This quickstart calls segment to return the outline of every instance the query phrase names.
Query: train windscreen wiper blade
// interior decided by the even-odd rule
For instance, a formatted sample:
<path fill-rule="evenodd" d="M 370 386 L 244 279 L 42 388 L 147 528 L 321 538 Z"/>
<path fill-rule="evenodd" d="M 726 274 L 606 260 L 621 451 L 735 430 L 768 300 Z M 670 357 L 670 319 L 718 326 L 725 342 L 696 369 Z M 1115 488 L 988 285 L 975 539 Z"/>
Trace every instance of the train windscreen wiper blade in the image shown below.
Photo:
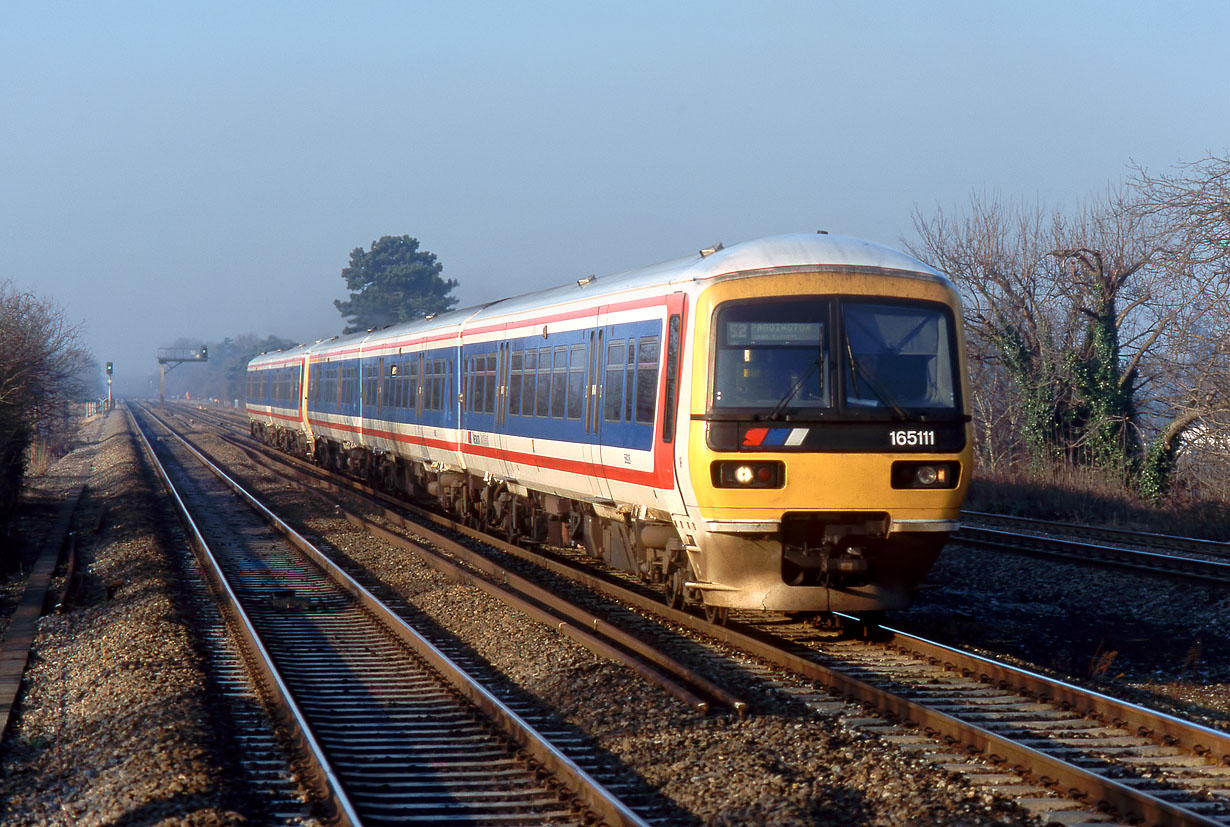
<path fill-rule="evenodd" d="M 795 382 L 791 386 L 766 419 L 771 421 L 778 419 L 785 408 L 795 397 L 804 385 L 821 365 L 821 357 L 817 357 L 809 366 L 807 371 Z"/>
<path fill-rule="evenodd" d="M 851 375 L 854 380 L 855 392 L 859 393 L 858 378 L 859 374 L 866 382 L 868 387 L 881 402 L 891 407 L 896 417 L 904 422 L 910 418 L 906 412 L 896 401 L 892 394 L 878 380 L 854 355 L 847 334 L 845 342 L 847 357 L 851 366 Z"/>

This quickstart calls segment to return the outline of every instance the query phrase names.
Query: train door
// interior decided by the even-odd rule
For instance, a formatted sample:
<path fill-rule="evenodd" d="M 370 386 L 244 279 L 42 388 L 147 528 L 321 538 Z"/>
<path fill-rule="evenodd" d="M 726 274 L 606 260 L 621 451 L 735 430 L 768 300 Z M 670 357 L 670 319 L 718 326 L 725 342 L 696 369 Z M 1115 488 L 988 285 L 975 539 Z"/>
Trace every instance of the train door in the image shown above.
<path fill-rule="evenodd" d="M 588 333 L 585 396 L 585 429 L 582 450 L 584 463 L 592 469 L 590 474 L 593 496 L 599 501 L 611 501 L 610 486 L 603 460 L 602 437 L 604 378 L 606 370 L 606 332 L 602 323 L 605 312 L 599 312 L 597 327 Z"/>
<path fill-rule="evenodd" d="M 301 430 L 305 437 L 305 447 L 307 451 L 311 451 L 313 441 L 308 413 L 308 395 L 310 391 L 309 373 L 310 369 L 310 359 L 308 355 L 304 355 L 302 362 L 299 367 L 299 374 L 297 400 L 298 405 L 297 418 Z"/>
<path fill-rule="evenodd" d="M 519 479 L 520 465 L 515 458 L 514 447 L 508 431 L 512 345 L 507 341 L 498 343 L 495 355 L 495 412 L 492 437 L 494 455 L 491 459 L 493 471 L 496 475 L 510 479 Z"/>

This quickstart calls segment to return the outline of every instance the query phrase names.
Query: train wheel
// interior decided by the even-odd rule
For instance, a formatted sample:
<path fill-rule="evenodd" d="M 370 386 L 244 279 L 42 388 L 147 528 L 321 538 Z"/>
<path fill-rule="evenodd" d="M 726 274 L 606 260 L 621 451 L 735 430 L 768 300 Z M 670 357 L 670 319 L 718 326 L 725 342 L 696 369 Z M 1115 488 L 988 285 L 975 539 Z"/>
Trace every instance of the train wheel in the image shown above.
<path fill-rule="evenodd" d="M 725 626 L 728 620 L 729 614 L 729 607 L 719 607 L 706 604 L 703 607 L 706 620 L 718 626 Z"/>
<path fill-rule="evenodd" d="M 666 601 L 669 606 L 676 609 L 683 609 L 685 604 L 684 585 L 686 578 L 683 568 L 678 566 L 672 566 L 665 580 Z"/>

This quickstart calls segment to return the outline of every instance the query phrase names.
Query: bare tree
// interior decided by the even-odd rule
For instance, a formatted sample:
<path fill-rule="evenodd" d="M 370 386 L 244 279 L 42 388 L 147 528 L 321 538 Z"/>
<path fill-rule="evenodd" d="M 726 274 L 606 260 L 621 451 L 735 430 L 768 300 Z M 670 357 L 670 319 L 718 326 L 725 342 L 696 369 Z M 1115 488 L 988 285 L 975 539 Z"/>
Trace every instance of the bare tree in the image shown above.
<path fill-rule="evenodd" d="M 978 412 L 1019 430 L 1017 440 L 1032 468 L 1063 461 L 1106 469 L 1137 481 L 1145 492 L 1155 496 L 1165 491 L 1183 432 L 1209 412 L 1225 371 L 1214 349 L 1227 317 L 1226 292 L 1192 270 L 1193 255 L 1175 255 L 1190 245 L 1138 189 L 1114 191 L 1068 215 L 972 198 L 969 214 L 954 221 L 939 211 L 930 219 L 915 212 L 918 243 L 906 243 L 913 253 L 952 275 L 964 297 L 975 383 L 994 381 Z M 993 449 L 980 444 L 979 459 L 1004 463 L 1015 441 L 984 422 L 980 430 L 998 443 Z"/>
<path fill-rule="evenodd" d="M 1151 449 L 1145 476 L 1155 475 L 1163 489 L 1187 433 L 1194 433 L 1193 448 L 1230 445 L 1230 195 L 1230 156 L 1225 153 L 1178 165 L 1176 172 L 1155 176 L 1137 165 L 1133 182 L 1140 194 L 1138 210 L 1166 227 L 1168 244 L 1159 251 L 1168 273 L 1154 312 L 1172 320 L 1173 337 L 1167 350 L 1166 370 L 1160 372 L 1158 395 L 1167 401 L 1172 412 Z"/>
<path fill-rule="evenodd" d="M 68 402 L 81 396 L 80 376 L 90 357 L 79 345 L 77 329 L 66 322 L 63 311 L 50 301 L 16 288 L 8 281 L 0 284 L 0 512 L 10 513 L 19 493 L 24 476 L 24 457 L 27 446 L 53 418 L 65 409 Z"/>

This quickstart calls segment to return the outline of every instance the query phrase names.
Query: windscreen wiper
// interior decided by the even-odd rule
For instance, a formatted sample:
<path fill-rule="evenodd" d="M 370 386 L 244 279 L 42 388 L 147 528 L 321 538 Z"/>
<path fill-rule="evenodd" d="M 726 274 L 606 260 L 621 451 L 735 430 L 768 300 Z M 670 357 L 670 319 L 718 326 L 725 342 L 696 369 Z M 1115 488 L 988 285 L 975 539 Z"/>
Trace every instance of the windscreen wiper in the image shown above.
<path fill-rule="evenodd" d="M 908 420 L 909 416 L 905 411 L 896 401 L 892 394 L 878 380 L 853 354 L 848 335 L 845 338 L 846 351 L 852 370 L 851 374 L 854 381 L 854 387 L 856 394 L 860 393 L 857 376 L 861 375 L 870 389 L 881 402 L 891 407 L 896 417 L 902 420 Z"/>
<path fill-rule="evenodd" d="M 784 409 L 795 397 L 807 381 L 821 365 L 821 357 L 817 357 L 809 366 L 807 371 L 790 387 L 766 419 L 772 421 L 778 419 Z"/>

